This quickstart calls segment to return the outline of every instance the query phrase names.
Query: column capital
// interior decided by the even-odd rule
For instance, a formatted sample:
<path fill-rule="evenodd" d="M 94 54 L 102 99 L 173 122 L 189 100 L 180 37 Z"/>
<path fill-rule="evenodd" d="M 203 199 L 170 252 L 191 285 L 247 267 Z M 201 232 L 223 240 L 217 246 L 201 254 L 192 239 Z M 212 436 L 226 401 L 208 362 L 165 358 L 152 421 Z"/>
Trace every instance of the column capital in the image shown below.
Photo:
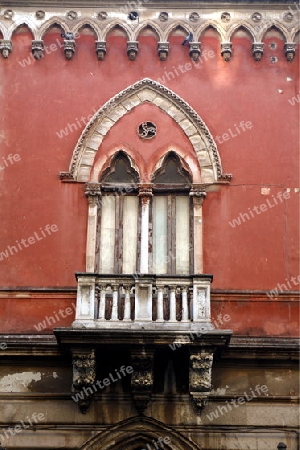
<path fill-rule="evenodd" d="M 100 198 L 102 194 L 101 191 L 101 185 L 98 183 L 86 183 L 85 190 L 85 195 L 88 199 L 89 204 L 93 204 L 97 203 L 99 196 Z"/>
<path fill-rule="evenodd" d="M 204 200 L 207 194 L 204 186 L 200 184 L 193 184 L 191 187 L 191 189 L 189 195 L 193 198 L 194 202 L 196 202 L 200 204 L 202 206 Z"/>
<path fill-rule="evenodd" d="M 151 183 L 147 183 L 149 184 L 139 184 L 139 191 L 138 196 L 144 198 L 146 197 L 151 198 L 153 196 L 152 189 L 153 184 Z"/>

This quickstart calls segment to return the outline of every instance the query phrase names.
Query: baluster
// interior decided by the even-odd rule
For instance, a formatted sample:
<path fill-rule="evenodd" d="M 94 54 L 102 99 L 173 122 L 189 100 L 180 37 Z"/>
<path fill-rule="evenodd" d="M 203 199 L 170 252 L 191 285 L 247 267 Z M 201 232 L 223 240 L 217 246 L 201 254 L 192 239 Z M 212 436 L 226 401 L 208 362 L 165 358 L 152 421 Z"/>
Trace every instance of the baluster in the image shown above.
<path fill-rule="evenodd" d="M 98 315 L 98 319 L 103 320 L 105 319 L 105 309 L 106 303 L 105 286 L 103 285 L 99 285 L 100 294 L 99 297 L 99 304 Z"/>
<path fill-rule="evenodd" d="M 188 321 L 188 305 L 187 292 L 187 288 L 188 287 L 184 286 L 182 288 L 182 321 Z"/>
<path fill-rule="evenodd" d="M 176 296 L 175 287 L 171 286 L 170 291 L 169 303 L 170 307 L 170 321 L 176 321 Z"/>
<path fill-rule="evenodd" d="M 164 321 L 164 314 L 163 295 L 163 287 L 157 287 L 157 321 L 162 322 Z"/>
<path fill-rule="evenodd" d="M 117 285 L 113 285 L 112 287 L 113 291 L 113 295 L 112 308 L 111 320 L 117 321 L 118 319 L 118 290 L 119 286 Z"/>
<path fill-rule="evenodd" d="M 131 319 L 131 310 L 130 291 L 130 287 L 129 285 L 125 285 L 124 287 L 125 291 L 125 296 L 124 315 L 124 321 L 130 321 Z"/>

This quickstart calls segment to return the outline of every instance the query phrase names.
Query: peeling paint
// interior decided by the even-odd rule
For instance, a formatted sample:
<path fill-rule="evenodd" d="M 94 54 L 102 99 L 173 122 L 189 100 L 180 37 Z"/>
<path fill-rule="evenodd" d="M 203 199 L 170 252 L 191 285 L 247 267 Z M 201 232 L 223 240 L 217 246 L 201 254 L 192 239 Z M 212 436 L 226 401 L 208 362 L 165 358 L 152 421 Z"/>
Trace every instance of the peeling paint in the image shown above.
<path fill-rule="evenodd" d="M 4 376 L 0 381 L 0 392 L 29 392 L 29 385 L 33 382 L 40 381 L 42 377 L 41 372 L 23 372 L 19 373 L 15 373 L 11 375 Z"/>

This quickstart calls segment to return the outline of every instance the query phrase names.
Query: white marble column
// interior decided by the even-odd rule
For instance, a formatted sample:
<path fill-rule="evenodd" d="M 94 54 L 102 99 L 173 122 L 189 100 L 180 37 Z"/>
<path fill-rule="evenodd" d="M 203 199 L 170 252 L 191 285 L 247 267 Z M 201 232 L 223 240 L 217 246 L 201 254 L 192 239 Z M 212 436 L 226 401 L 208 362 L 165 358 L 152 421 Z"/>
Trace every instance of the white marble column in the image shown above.
<path fill-rule="evenodd" d="M 88 200 L 88 216 L 87 231 L 86 254 L 86 272 L 95 273 L 96 242 L 97 236 L 97 221 L 99 201 L 101 194 L 100 184 L 96 183 L 87 183 L 86 188 L 85 194 Z"/>
<path fill-rule="evenodd" d="M 184 286 L 182 288 L 182 321 L 188 321 L 188 303 L 187 292 L 187 288 L 188 287 Z"/>
<path fill-rule="evenodd" d="M 144 184 L 139 186 L 139 195 L 141 203 L 141 238 L 140 261 L 140 273 L 145 274 L 149 274 L 149 214 L 150 202 L 152 195 L 152 184 Z"/>
<path fill-rule="evenodd" d="M 162 322 L 164 321 L 163 300 L 163 288 L 162 286 L 158 286 L 157 289 L 157 320 L 158 322 Z"/>
<path fill-rule="evenodd" d="M 119 287 L 118 285 L 113 285 L 112 288 L 113 292 L 112 305 L 112 309 L 111 320 L 116 321 L 118 320 L 118 297 L 119 291 L 118 293 Z"/>
<path fill-rule="evenodd" d="M 203 201 L 206 195 L 205 191 L 201 185 L 193 185 L 191 189 L 190 194 L 193 200 L 193 228 L 194 250 L 194 274 L 199 274 L 203 273 L 203 228 L 202 207 Z"/>
<path fill-rule="evenodd" d="M 124 314 L 124 321 L 130 321 L 131 319 L 131 310 L 130 293 L 130 286 L 124 286 L 125 292 L 125 297 Z"/>

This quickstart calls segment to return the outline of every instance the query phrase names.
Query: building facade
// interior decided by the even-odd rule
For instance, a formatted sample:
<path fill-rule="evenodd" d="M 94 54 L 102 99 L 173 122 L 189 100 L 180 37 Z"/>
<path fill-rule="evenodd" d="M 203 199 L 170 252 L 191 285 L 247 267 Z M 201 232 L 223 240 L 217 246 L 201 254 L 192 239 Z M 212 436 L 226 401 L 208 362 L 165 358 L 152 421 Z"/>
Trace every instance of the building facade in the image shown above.
<path fill-rule="evenodd" d="M 4 449 L 157 450 L 262 450 L 299 448 L 299 218 L 299 5 L 290 1 L 135 1 L 129 2 L 27 1 L 3 1 L 0 11 L 1 148 L 0 169 L 1 190 L 0 279 L 0 444 Z"/>

